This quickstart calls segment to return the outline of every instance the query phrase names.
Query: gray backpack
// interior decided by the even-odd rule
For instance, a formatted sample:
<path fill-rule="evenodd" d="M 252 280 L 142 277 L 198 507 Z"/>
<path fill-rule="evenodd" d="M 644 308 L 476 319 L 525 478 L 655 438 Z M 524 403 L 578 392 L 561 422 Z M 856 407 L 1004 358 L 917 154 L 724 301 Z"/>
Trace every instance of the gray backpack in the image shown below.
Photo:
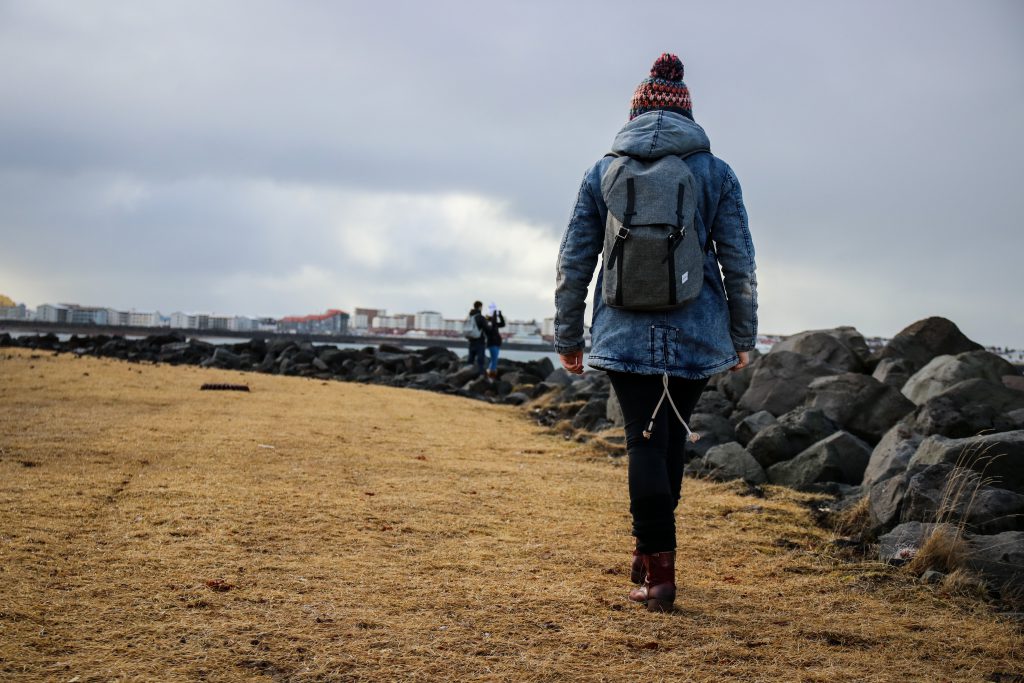
<path fill-rule="evenodd" d="M 706 244 L 701 245 L 694 224 L 697 200 L 695 178 L 683 158 L 707 149 L 700 149 L 683 156 L 666 156 L 652 161 L 617 155 L 602 177 L 601 190 L 608 209 L 605 230 L 604 249 L 606 269 L 603 280 L 603 302 L 611 307 L 642 311 L 656 311 L 676 308 L 696 299 L 702 287 L 704 256 L 710 245 L 710 234 Z"/>

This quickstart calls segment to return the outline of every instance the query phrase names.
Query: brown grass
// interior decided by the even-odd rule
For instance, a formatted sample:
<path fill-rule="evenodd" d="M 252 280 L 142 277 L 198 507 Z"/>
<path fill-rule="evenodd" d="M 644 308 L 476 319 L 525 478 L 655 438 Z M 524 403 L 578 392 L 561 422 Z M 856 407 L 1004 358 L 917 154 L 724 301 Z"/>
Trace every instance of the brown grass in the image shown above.
<path fill-rule="evenodd" d="M 946 573 L 956 572 L 967 573 L 965 562 L 969 549 L 961 529 L 952 525 L 941 525 L 935 527 L 921 545 L 907 566 L 907 570 L 913 574 L 920 575 L 929 570 L 934 570 Z"/>
<path fill-rule="evenodd" d="M 409 680 L 976 681 L 998 674 L 1024 674 L 1024 637 L 979 602 L 916 585 L 909 576 L 877 565 L 837 563 L 816 550 L 830 538 L 813 524 L 799 494 L 768 486 L 765 500 L 740 496 L 729 486 L 687 480 L 679 520 L 679 597 L 675 614 L 651 615 L 628 603 L 629 528 L 623 463 L 535 428 L 520 410 L 423 392 L 192 368 L 155 367 L 7 350 L 0 357 L 0 675 L 6 680 L 292 680 L 296 681 Z M 198 391 L 203 382 L 248 383 L 253 393 Z"/>

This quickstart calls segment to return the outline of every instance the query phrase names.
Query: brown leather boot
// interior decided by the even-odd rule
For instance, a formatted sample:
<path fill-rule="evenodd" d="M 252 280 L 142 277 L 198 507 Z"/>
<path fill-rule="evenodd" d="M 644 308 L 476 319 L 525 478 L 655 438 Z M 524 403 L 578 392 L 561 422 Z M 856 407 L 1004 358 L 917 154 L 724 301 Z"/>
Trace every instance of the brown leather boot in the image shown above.
<path fill-rule="evenodd" d="M 661 552 L 652 554 L 641 554 L 643 565 L 646 570 L 647 575 L 642 586 L 631 591 L 628 598 L 632 601 L 644 603 L 648 611 L 655 612 L 667 612 L 672 610 L 676 592 L 674 566 L 675 552 Z"/>
<path fill-rule="evenodd" d="M 635 584 L 640 584 L 645 581 L 647 573 L 644 563 L 644 556 L 635 549 L 634 548 L 630 572 L 630 581 Z"/>

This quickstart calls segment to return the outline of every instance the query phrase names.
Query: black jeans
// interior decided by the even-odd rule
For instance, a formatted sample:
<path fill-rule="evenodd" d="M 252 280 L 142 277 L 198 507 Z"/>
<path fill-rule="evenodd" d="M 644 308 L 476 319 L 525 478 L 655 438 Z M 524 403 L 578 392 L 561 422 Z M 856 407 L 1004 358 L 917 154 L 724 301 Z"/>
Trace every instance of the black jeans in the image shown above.
<path fill-rule="evenodd" d="M 644 439 L 643 432 L 647 428 L 656 405 L 663 392 L 663 378 L 659 375 L 642 375 L 609 371 L 609 377 L 622 409 L 624 419 L 628 460 L 628 477 L 633 534 L 637 540 L 637 549 L 644 554 L 675 550 L 675 510 L 680 499 L 685 459 L 686 432 L 666 399 L 660 407 L 650 439 Z M 690 380 L 673 377 L 669 379 L 669 392 L 682 417 L 688 420 L 708 380 Z"/>
<path fill-rule="evenodd" d="M 486 346 L 485 341 L 482 337 L 469 342 L 469 352 L 468 361 L 470 365 L 476 365 L 479 374 L 483 374 L 485 369 L 486 355 Z"/>

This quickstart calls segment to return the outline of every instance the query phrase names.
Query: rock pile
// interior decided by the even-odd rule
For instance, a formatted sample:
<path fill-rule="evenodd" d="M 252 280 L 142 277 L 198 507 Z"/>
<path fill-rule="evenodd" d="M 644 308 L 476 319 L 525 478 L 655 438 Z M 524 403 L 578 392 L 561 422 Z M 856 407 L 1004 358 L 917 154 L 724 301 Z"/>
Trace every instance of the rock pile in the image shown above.
<path fill-rule="evenodd" d="M 268 341 L 254 340 L 236 344 L 216 345 L 172 333 L 137 339 L 99 335 L 83 337 L 75 336 L 63 342 L 54 334 L 13 338 L 6 334 L 0 336 L 0 346 L 19 346 L 62 353 L 116 358 L 129 361 L 195 365 L 241 371 L 251 371 L 328 380 L 353 381 L 442 392 L 493 402 L 519 405 L 550 390 L 552 386 L 544 382 L 555 370 L 549 358 L 527 362 L 499 361 L 498 378 L 494 382 L 478 375 L 475 368 L 467 365 L 456 353 L 444 347 L 432 346 L 412 351 L 399 346 L 385 345 L 352 349 L 283 338 Z"/>
<path fill-rule="evenodd" d="M 753 485 L 768 483 L 837 496 L 833 509 L 860 510 L 868 522 L 864 539 L 878 538 L 881 559 L 897 562 L 910 559 L 937 529 L 952 534 L 960 545 L 964 565 L 984 575 L 991 587 L 1024 589 L 1024 396 L 1018 369 L 964 336 L 952 321 L 930 317 L 906 328 L 882 349 L 872 353 L 861 334 L 851 327 L 803 332 L 781 342 L 740 372 L 717 375 L 700 398 L 689 425 L 703 436 L 693 448 L 688 473 L 724 480 L 740 478 Z M 608 426 L 622 426 L 621 412 L 601 373 L 588 373 L 574 380 L 560 369 L 545 381 L 551 390 L 529 404 L 537 416 L 582 440 L 594 439 L 615 449 Z"/>

